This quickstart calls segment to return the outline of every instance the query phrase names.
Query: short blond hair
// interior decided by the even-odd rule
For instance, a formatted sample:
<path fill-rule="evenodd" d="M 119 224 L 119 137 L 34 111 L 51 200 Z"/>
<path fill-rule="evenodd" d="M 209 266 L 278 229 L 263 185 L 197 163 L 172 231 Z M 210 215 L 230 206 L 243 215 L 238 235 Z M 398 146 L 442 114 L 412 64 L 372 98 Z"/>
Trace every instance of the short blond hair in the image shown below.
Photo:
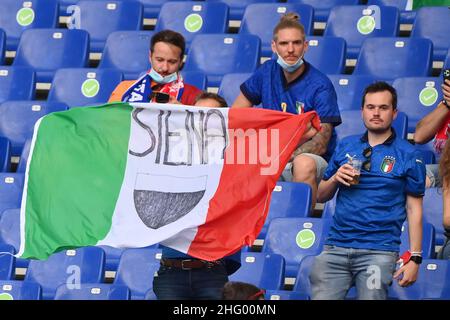
<path fill-rule="evenodd" d="M 300 22 L 300 15 L 294 12 L 288 12 L 281 17 L 280 20 L 273 30 L 273 40 L 276 41 L 278 32 L 283 29 L 291 28 L 295 29 L 300 30 L 304 37 L 305 31 L 304 27 Z"/>

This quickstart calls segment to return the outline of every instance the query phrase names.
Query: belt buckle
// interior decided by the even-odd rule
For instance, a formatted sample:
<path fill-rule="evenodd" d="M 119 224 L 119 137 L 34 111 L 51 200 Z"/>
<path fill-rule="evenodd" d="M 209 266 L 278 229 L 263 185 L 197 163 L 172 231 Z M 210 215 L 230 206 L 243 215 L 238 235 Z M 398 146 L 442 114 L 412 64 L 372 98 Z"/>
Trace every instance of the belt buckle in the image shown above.
<path fill-rule="evenodd" d="M 188 262 L 193 260 L 191 259 L 184 259 L 186 260 L 181 260 L 181 269 L 184 270 L 190 270 L 193 268 L 184 267 L 184 262 Z"/>

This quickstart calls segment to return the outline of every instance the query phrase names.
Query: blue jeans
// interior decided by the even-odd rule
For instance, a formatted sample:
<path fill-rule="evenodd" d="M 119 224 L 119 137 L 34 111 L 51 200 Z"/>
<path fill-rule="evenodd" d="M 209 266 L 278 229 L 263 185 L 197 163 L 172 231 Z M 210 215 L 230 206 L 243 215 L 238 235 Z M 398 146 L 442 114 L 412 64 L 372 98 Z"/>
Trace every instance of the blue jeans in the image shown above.
<path fill-rule="evenodd" d="M 340 300 L 344 299 L 349 289 L 355 284 L 359 300 L 383 300 L 387 298 L 387 291 L 392 282 L 392 278 L 398 258 L 397 252 L 347 248 L 325 245 L 321 254 L 315 258 L 310 276 L 311 288 L 311 299 L 316 300 Z"/>
<path fill-rule="evenodd" d="M 223 287 L 228 280 L 227 272 L 224 264 L 220 264 L 210 268 L 183 270 L 179 268 L 160 266 L 157 276 L 154 277 L 153 284 L 153 289 L 158 300 L 218 300 L 222 299 L 222 291 Z"/>

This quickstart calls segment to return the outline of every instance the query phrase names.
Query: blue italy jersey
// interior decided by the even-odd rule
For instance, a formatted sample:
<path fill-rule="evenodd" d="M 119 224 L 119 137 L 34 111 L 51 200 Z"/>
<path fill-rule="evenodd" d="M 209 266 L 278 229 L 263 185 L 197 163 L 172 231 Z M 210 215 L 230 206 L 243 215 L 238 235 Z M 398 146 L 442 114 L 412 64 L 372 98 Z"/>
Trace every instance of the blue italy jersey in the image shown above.
<path fill-rule="evenodd" d="M 372 148 L 370 171 L 361 170 L 360 183 L 349 187 L 340 184 L 338 191 L 335 213 L 326 244 L 344 247 L 387 251 L 399 251 L 401 228 L 406 216 L 406 196 L 423 197 L 425 189 L 425 166 L 421 158 L 421 154 L 407 141 L 396 136 L 394 130 L 392 136 L 383 143 Z M 369 147 L 367 133 L 362 136 L 352 136 L 344 138 L 338 145 L 324 175 L 324 180 L 331 178 L 341 166 L 347 162 L 346 154 L 367 161 L 362 152 Z"/>
<path fill-rule="evenodd" d="M 337 102 L 337 98 L 335 90 L 330 80 L 321 72 L 305 61 L 305 71 L 296 79 L 287 85 L 283 70 L 275 60 L 268 60 L 246 81 L 240 87 L 241 91 L 248 100 L 255 106 L 261 104 L 261 108 L 276 110 L 298 114 L 310 111 L 316 111 L 318 114 L 322 123 L 330 123 L 336 126 L 340 124 L 341 120 Z M 328 160 L 333 152 L 336 145 L 336 135 L 334 129 L 326 153 L 323 157 Z"/>

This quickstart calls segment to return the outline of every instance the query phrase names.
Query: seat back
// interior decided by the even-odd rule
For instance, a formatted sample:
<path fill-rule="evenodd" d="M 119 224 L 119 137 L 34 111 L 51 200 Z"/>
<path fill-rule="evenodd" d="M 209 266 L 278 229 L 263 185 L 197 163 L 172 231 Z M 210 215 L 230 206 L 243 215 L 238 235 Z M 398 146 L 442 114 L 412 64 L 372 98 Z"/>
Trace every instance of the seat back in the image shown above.
<path fill-rule="evenodd" d="M 252 284 L 263 289 L 272 289 L 277 290 L 282 288 L 284 284 L 284 271 L 285 265 L 284 258 L 278 254 L 271 254 L 260 252 L 242 252 L 241 257 L 241 267 L 229 277 L 230 281 L 238 281 Z"/>
<path fill-rule="evenodd" d="M 253 4 L 258 3 L 271 3 L 278 2 L 275 0 L 208 0 L 208 2 L 222 2 L 226 4 L 230 9 L 229 14 L 229 19 L 232 20 L 242 20 L 246 7 Z"/>
<path fill-rule="evenodd" d="M 42 117 L 50 113 L 67 110 L 68 108 L 66 104 L 58 102 L 32 101 L 6 101 L 0 105 L 0 135 L 8 138 L 11 143 L 11 151 L 13 156 L 20 156 L 24 144 L 26 140 L 32 137 L 35 123 Z"/>
<path fill-rule="evenodd" d="M 130 289 L 131 295 L 131 299 L 137 299 L 141 300 L 144 299 L 145 295 L 153 286 L 153 279 L 159 268 L 162 250 L 153 248 L 140 248 L 136 249 L 126 249 L 121 255 L 115 279 L 113 284 L 126 286 Z"/>
<path fill-rule="evenodd" d="M 35 94 L 35 86 L 36 80 L 35 73 L 32 68 L 26 67 L 22 67 L 0 66 L 0 103 L 7 100 L 30 100 L 34 98 Z"/>
<path fill-rule="evenodd" d="M 81 283 L 99 283 L 103 282 L 104 274 L 105 252 L 100 248 L 91 246 L 70 250 L 66 250 L 53 254 L 46 260 L 31 260 L 29 264 L 24 281 L 37 283 L 41 285 L 43 292 L 43 299 L 54 299 L 57 287 L 63 284 L 74 286 Z"/>
<path fill-rule="evenodd" d="M 51 82 L 55 71 L 60 68 L 75 67 L 86 67 L 88 63 L 89 51 L 89 34 L 84 30 L 80 30 L 74 29 L 70 30 L 64 29 L 28 29 L 23 32 L 19 44 L 13 64 L 15 66 L 26 66 L 34 68 L 36 72 L 38 82 Z"/>
<path fill-rule="evenodd" d="M 339 110 L 361 110 L 361 101 L 363 94 L 364 90 L 367 86 L 375 81 L 374 77 L 369 76 L 347 75 L 328 75 L 328 77 L 331 81 L 335 89 L 337 95 L 338 101 Z"/>
<path fill-rule="evenodd" d="M 239 31 L 240 34 L 252 34 L 257 36 L 261 39 L 262 56 L 267 57 L 272 56 L 271 44 L 273 36 L 273 30 L 280 20 L 280 17 L 284 14 L 290 12 L 297 12 L 300 16 L 300 20 L 305 29 L 305 34 L 308 35 L 312 33 L 313 29 L 313 19 L 314 11 L 311 6 L 297 3 L 254 3 L 256 4 L 251 4 L 246 7 Z"/>
<path fill-rule="evenodd" d="M 0 173 L 0 213 L 7 209 L 19 208 L 21 204 L 21 201 L 24 183 L 24 173 Z"/>
<path fill-rule="evenodd" d="M 435 230 L 432 224 L 423 221 L 422 242 L 422 249 L 423 253 L 422 254 L 423 258 L 428 259 L 433 259 L 435 256 Z M 410 249 L 409 234 L 408 224 L 409 223 L 405 222 L 402 227 L 400 250 L 400 254 Z"/>
<path fill-rule="evenodd" d="M 259 64 L 260 50 L 260 41 L 258 37 L 253 35 L 213 34 L 196 35 L 192 42 L 191 49 L 187 57 L 184 71 L 203 71 L 207 76 L 209 86 L 218 87 L 223 76 L 228 73 L 243 73 L 247 72 L 250 73 L 254 71 Z"/>
<path fill-rule="evenodd" d="M 123 80 L 123 75 L 121 71 L 114 69 L 93 69 L 63 68 L 56 71 L 47 101 L 53 101 L 62 102 L 71 107 L 81 106 L 106 103 L 115 87 Z"/>
<path fill-rule="evenodd" d="M 207 88 L 207 79 L 206 75 L 202 72 L 198 71 L 182 71 L 181 74 L 185 83 L 192 85 L 200 89 L 201 90 L 206 90 Z"/>
<path fill-rule="evenodd" d="M 66 284 L 61 285 L 57 288 L 54 299 L 57 300 L 129 300 L 130 296 L 130 292 L 128 288 L 124 286 L 114 285 L 109 284 L 89 283 L 84 284 L 80 284 L 78 288 L 74 289 L 72 288 L 68 288 Z"/>
<path fill-rule="evenodd" d="M 325 36 L 330 36 L 341 37 L 346 41 L 347 47 L 347 57 L 350 59 L 357 59 L 362 44 L 365 39 L 373 37 L 397 37 L 399 28 L 399 10 L 394 7 L 373 7 L 362 5 L 355 6 L 337 6 L 333 7 L 330 13 L 324 33 Z"/>
<path fill-rule="evenodd" d="M 7 244 L 1 244 L 0 242 L 0 280 L 12 280 L 14 276 L 15 272 L 15 257 L 11 254 L 14 254 L 14 248 L 11 246 Z"/>
<path fill-rule="evenodd" d="M 322 1 L 312 0 L 288 0 L 288 2 L 293 2 L 311 5 L 314 9 L 314 21 L 321 22 L 326 22 L 330 14 L 330 10 L 334 7 L 338 5 L 358 5 L 360 1 L 356 0 L 326 0 Z"/>
<path fill-rule="evenodd" d="M 104 1 L 82 0 L 77 3 L 79 10 L 80 24 L 80 28 L 89 32 L 91 44 L 90 45 L 91 52 L 102 52 L 107 38 L 110 33 L 115 31 L 136 30 L 141 30 L 143 23 L 143 6 L 137 1 Z"/>
<path fill-rule="evenodd" d="M 155 28 L 155 32 L 168 29 L 181 33 L 184 37 L 188 47 L 196 34 L 222 33 L 226 33 L 228 26 L 228 14 L 229 8 L 224 2 L 199 2 L 175 1 L 173 2 L 167 2 L 162 5 Z"/>
<path fill-rule="evenodd" d="M 433 225 L 436 233 L 436 245 L 440 246 L 444 244 L 445 240 L 445 231 L 443 225 L 443 192 L 441 188 L 425 188 L 425 194 L 423 198 L 423 221 Z"/>
<path fill-rule="evenodd" d="M 423 77 L 431 75 L 432 54 L 433 46 L 431 40 L 420 38 L 412 38 L 378 37 L 376 38 L 369 38 L 364 41 L 353 74 L 366 75 L 371 75 L 377 78 L 382 79 L 390 80 L 401 77 L 408 77 L 412 76 Z"/>
<path fill-rule="evenodd" d="M 147 71 L 150 67 L 149 55 L 150 45 L 150 41 L 154 31 L 116 31 L 118 32 L 113 32 L 108 36 L 99 66 L 100 69 L 109 68 L 114 68 L 122 71 L 126 80 L 137 80 L 140 74 Z"/>
<path fill-rule="evenodd" d="M 442 83 L 442 77 L 430 78 L 432 77 L 409 77 L 405 78 L 399 78 L 394 81 L 393 86 L 397 91 L 399 109 L 404 111 L 408 116 L 409 123 L 408 128 L 408 132 L 413 133 L 418 122 L 429 113 L 435 109 L 442 99 L 442 91 L 441 87 Z"/>
<path fill-rule="evenodd" d="M 2 9 L 0 12 L 0 29 L 2 29 L 6 32 L 7 38 L 6 44 L 7 50 L 14 51 L 16 50 L 22 33 L 25 30 L 33 28 L 53 28 L 57 27 L 58 19 L 58 7 L 59 5 L 58 0 L 32 0 L 28 1 L 6 0 L 2 0 Z"/>
<path fill-rule="evenodd" d="M 40 300 L 42 293 L 41 287 L 36 283 L 27 282 L 16 280 L 5 280 L 0 282 L 0 300 Z"/>
<path fill-rule="evenodd" d="M 268 231 L 263 245 L 262 252 L 279 254 L 283 256 L 286 262 L 286 277 L 296 277 L 299 265 L 305 256 L 319 254 L 322 250 L 324 239 L 326 238 L 331 222 L 329 219 L 314 218 L 275 218 L 270 223 Z"/>
<path fill-rule="evenodd" d="M 328 74 L 340 74 L 344 72 L 345 68 L 346 44 L 344 39 L 336 37 L 326 37 L 315 36 L 311 37 L 307 37 L 308 43 L 308 49 L 305 55 L 305 60 L 307 61 L 322 72 Z"/>
<path fill-rule="evenodd" d="M 240 85 L 248 79 L 252 74 L 250 73 L 229 73 L 225 74 L 221 81 L 218 93 L 221 96 L 226 100 L 228 105 L 231 106 L 239 95 L 241 91 L 240 90 Z"/>

